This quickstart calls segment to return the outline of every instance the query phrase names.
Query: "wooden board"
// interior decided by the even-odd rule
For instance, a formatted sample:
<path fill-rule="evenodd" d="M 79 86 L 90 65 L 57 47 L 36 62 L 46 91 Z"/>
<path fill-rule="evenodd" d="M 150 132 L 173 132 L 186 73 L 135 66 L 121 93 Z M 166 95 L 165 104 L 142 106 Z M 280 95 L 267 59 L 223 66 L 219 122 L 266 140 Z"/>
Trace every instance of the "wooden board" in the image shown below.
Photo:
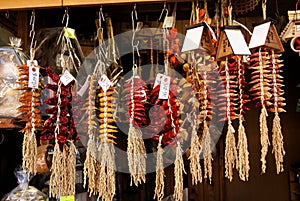
<path fill-rule="evenodd" d="M 15 121 L 15 119 L 13 118 L 0 118 L 0 129 L 10 129 L 17 128 L 21 128 L 21 126 L 16 124 Z"/>
<path fill-rule="evenodd" d="M 0 1 L 0 7 L 2 10 L 11 9 L 22 9 L 37 8 L 54 7 L 75 6 L 83 6 L 94 5 L 115 4 L 133 3 L 154 2 L 163 2 L 160 0 L 135 0 L 134 2 L 129 0 L 101 0 L 103 1 L 95 0 L 44 0 L 8 0 L 6 1 Z M 181 0 L 181 2 L 187 2 L 190 0 Z M 171 0 L 167 2 L 175 2 L 175 0 Z"/>

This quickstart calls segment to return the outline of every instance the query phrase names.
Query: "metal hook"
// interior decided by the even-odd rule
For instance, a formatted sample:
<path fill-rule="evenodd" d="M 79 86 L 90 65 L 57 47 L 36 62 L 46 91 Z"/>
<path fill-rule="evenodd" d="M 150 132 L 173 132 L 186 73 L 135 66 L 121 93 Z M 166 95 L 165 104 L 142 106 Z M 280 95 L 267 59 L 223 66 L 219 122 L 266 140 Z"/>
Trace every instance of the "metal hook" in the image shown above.
<path fill-rule="evenodd" d="M 4 141 L 5 137 L 2 131 L 1 133 L 1 137 L 0 146 Z"/>
<path fill-rule="evenodd" d="M 131 13 L 132 25 L 132 42 L 131 40 L 133 59 L 133 65 L 137 65 L 135 63 L 135 50 L 137 53 L 139 57 L 140 55 L 138 49 L 139 42 L 138 40 L 135 44 L 135 39 L 136 33 L 138 29 L 137 25 L 136 27 L 135 25 L 135 21 L 139 20 L 138 19 L 137 14 L 136 5 L 135 3 L 134 8 Z"/>
<path fill-rule="evenodd" d="M 164 6 L 161 12 L 159 19 L 160 22 L 162 17 L 162 16 L 165 11 L 166 13 L 165 17 L 169 16 L 168 15 L 168 9 L 166 7 L 166 0 L 164 3 Z"/>
<path fill-rule="evenodd" d="M 65 27 L 68 27 L 69 19 L 68 8 L 67 9 L 66 7 L 65 12 L 63 16 L 62 23 L 63 25 L 66 18 L 66 22 Z"/>
<path fill-rule="evenodd" d="M 9 10 L 7 10 L 5 14 L 5 16 L 8 20 L 10 15 L 9 14 Z"/>

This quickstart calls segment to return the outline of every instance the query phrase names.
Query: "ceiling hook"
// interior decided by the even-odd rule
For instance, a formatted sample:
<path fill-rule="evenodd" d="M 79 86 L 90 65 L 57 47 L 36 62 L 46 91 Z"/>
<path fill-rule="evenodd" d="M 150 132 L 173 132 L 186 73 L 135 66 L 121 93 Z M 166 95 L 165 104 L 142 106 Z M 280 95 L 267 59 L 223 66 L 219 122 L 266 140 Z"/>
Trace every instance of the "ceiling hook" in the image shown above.
<path fill-rule="evenodd" d="M 5 14 L 5 16 L 8 20 L 10 16 L 9 11 L 8 9 Z"/>

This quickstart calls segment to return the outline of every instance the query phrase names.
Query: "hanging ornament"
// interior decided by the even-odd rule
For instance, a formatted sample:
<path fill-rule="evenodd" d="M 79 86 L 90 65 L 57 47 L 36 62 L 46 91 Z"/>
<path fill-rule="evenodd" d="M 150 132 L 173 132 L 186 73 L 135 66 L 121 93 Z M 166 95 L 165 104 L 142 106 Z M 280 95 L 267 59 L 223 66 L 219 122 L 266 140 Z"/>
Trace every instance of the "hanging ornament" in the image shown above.
<path fill-rule="evenodd" d="M 50 181 L 50 197 L 57 197 L 61 195 L 75 195 L 76 166 L 76 149 L 74 143 L 77 139 L 77 134 L 71 108 L 72 90 L 74 77 L 66 71 L 61 77 L 52 71 L 50 67 L 46 67 L 46 72 L 47 74 L 55 84 L 48 84 L 44 87 L 55 92 L 53 97 L 48 98 L 44 102 L 47 104 L 53 106 L 46 109 L 46 113 L 51 116 L 45 121 L 40 140 L 53 140 L 55 141 Z"/>
<path fill-rule="evenodd" d="M 244 105 L 247 101 L 242 100 L 246 97 L 243 90 L 244 81 L 243 77 L 243 73 L 240 55 L 250 55 L 250 52 L 245 41 L 243 34 L 242 34 L 239 26 L 225 26 L 221 32 L 219 44 L 217 52 L 217 60 L 225 60 L 224 65 L 220 71 L 220 76 L 223 81 L 222 87 L 225 87 L 225 94 L 220 94 L 221 97 L 218 101 L 218 105 L 222 119 L 228 122 L 227 133 L 225 141 L 225 177 L 227 177 L 231 182 L 233 178 L 233 169 L 237 167 L 241 179 L 244 180 L 244 174 L 248 175 L 249 168 L 248 163 L 249 165 L 247 141 L 245 130 L 242 124 L 244 111 L 247 107 Z M 237 150 L 235 138 L 235 130 L 231 122 L 239 117 L 239 136 L 238 145 L 240 145 Z M 231 24 L 231 8 L 229 5 L 229 24 Z"/>
<path fill-rule="evenodd" d="M 113 125 L 114 121 L 113 114 L 114 111 L 113 106 L 113 102 L 115 98 L 112 96 L 114 92 L 114 88 L 111 82 L 104 73 L 100 79 L 99 84 L 100 85 L 98 93 L 99 103 L 99 111 L 100 111 L 98 116 L 100 125 L 99 139 L 100 139 L 98 150 L 99 153 L 98 158 L 99 161 L 97 173 L 96 188 L 98 191 L 98 198 L 107 201 L 112 200 L 116 190 L 115 183 L 115 170 L 116 172 L 115 157 L 114 140 L 115 138 L 114 133 L 118 132 L 117 128 Z"/>
<path fill-rule="evenodd" d="M 129 124 L 127 152 L 128 156 L 129 171 L 131 176 L 131 186 L 133 182 L 137 187 L 139 183 L 140 184 L 145 182 L 146 178 L 146 150 L 142 136 L 142 132 L 139 128 L 143 122 L 145 122 L 146 118 L 144 105 L 146 100 L 145 88 L 145 84 L 137 74 L 137 67 L 135 59 L 135 50 L 139 57 L 138 47 L 139 43 L 135 41 L 135 36 L 137 31 L 139 27 L 134 25 L 137 19 L 137 13 L 135 5 L 133 11 L 131 12 L 132 22 L 132 33 L 133 31 L 132 40 L 132 45 L 133 65 L 132 69 L 133 75 L 131 79 L 126 83 L 126 91 L 129 92 L 128 99 L 128 106 Z"/>
<path fill-rule="evenodd" d="M 19 100 L 21 106 L 17 108 L 21 115 L 20 116 L 21 120 L 26 122 L 25 128 L 23 128 L 20 132 L 24 133 L 23 143 L 22 148 L 22 169 L 31 173 L 36 174 L 37 172 L 37 149 L 36 132 L 41 129 L 42 125 L 42 121 L 40 108 L 41 104 L 39 99 L 41 95 L 42 86 L 40 78 L 40 67 L 37 62 L 34 58 L 35 46 L 35 32 L 34 28 L 35 22 L 35 13 L 33 10 L 30 21 L 31 29 L 29 36 L 31 37 L 30 52 L 30 60 L 27 61 L 27 65 L 23 65 L 18 67 L 19 75 L 17 83 L 21 86 L 20 90 L 22 90 Z"/>
<path fill-rule="evenodd" d="M 268 150 L 268 146 L 270 145 L 268 133 L 267 120 L 268 115 L 267 110 L 275 113 L 272 132 L 273 132 L 272 142 L 273 146 L 273 152 L 275 155 L 277 173 L 283 172 L 282 162 L 283 164 L 283 157 L 285 153 L 283 146 L 283 139 L 278 112 L 285 112 L 282 108 L 285 104 L 282 102 L 285 100 L 282 96 L 283 92 L 281 88 L 283 86 L 282 81 L 282 76 L 279 75 L 280 69 L 283 65 L 279 63 L 283 62 L 278 59 L 279 55 L 273 53 L 283 52 L 284 50 L 276 30 L 275 26 L 270 20 L 254 27 L 253 34 L 250 41 L 249 48 L 253 50 L 250 61 L 251 65 L 250 69 L 254 69 L 251 83 L 254 84 L 251 89 L 255 99 L 261 101 L 256 105 L 261 107 L 260 124 L 261 142 L 262 148 L 261 153 L 262 173 L 266 173 L 266 157 Z M 266 1 L 264 1 L 262 5 L 264 17 L 266 20 Z"/>

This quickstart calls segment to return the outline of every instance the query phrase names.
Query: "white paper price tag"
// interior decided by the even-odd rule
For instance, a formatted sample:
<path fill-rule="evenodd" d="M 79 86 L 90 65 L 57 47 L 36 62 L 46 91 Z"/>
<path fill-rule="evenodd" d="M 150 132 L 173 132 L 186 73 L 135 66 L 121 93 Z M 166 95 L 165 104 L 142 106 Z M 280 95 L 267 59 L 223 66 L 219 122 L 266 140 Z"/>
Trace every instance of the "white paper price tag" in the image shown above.
<path fill-rule="evenodd" d="M 159 93 L 159 97 L 157 98 L 162 99 L 168 99 L 169 95 L 170 81 L 170 76 L 168 76 L 164 75 L 161 80 Z"/>
<path fill-rule="evenodd" d="M 180 51 L 184 52 L 186 51 L 198 49 L 200 44 L 203 32 L 204 26 L 199 26 L 201 27 L 191 28 L 193 29 L 188 29 L 186 34 L 182 48 L 182 50 Z"/>
<path fill-rule="evenodd" d="M 103 74 L 98 82 L 98 83 L 101 87 L 103 90 L 103 91 L 107 91 L 108 90 L 111 85 L 112 87 L 112 83 L 109 79 L 105 74 Z"/>
<path fill-rule="evenodd" d="M 71 82 L 74 80 L 75 80 L 75 79 L 71 73 L 67 70 L 66 69 L 64 73 L 60 78 L 61 82 L 66 86 Z"/>
<path fill-rule="evenodd" d="M 250 55 L 251 53 L 247 45 L 244 37 L 241 31 L 242 30 L 236 29 L 225 29 L 225 32 L 229 41 L 233 51 L 235 55 Z"/>
<path fill-rule="evenodd" d="M 172 28 L 174 24 L 174 23 L 175 20 L 173 16 L 167 16 L 166 18 L 165 16 L 164 22 L 162 27 L 165 28 Z"/>
<path fill-rule="evenodd" d="M 296 25 L 296 32 L 300 32 L 300 25 Z"/>
<path fill-rule="evenodd" d="M 28 87 L 31 88 L 37 89 L 39 85 L 39 69 L 38 64 L 36 60 L 29 60 L 28 62 L 27 60 L 27 65 L 29 69 L 29 76 L 28 83 Z"/>
<path fill-rule="evenodd" d="M 266 40 L 267 36 L 271 23 L 272 22 L 268 22 L 254 27 L 253 33 L 250 40 L 249 47 L 250 49 L 258 47 L 264 45 Z"/>
<path fill-rule="evenodd" d="M 161 83 L 161 80 L 164 75 L 165 74 L 158 73 L 156 77 L 155 82 L 153 86 L 153 88 L 154 88 Z"/>

